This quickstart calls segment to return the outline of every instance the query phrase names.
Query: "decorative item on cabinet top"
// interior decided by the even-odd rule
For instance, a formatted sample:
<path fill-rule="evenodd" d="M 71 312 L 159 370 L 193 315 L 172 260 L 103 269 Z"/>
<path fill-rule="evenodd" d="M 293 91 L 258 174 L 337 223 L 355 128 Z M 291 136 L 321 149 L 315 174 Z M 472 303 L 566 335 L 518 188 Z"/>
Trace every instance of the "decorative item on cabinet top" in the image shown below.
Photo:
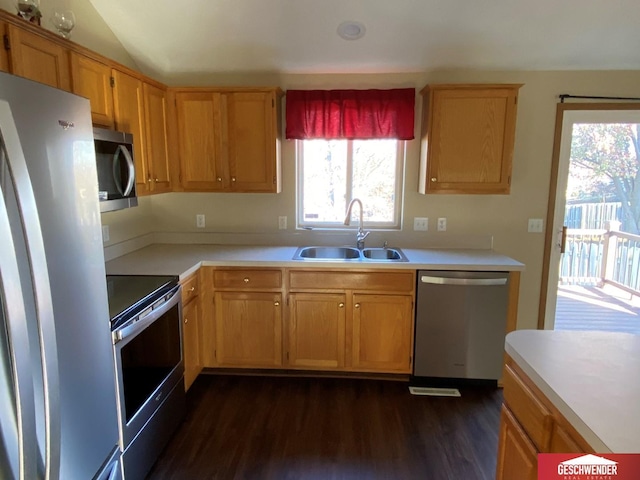
<path fill-rule="evenodd" d="M 419 193 L 462 194 L 510 194 L 512 161 L 515 133 L 518 90 L 522 84 L 440 84 L 428 85 L 419 93 L 423 94 Z"/>

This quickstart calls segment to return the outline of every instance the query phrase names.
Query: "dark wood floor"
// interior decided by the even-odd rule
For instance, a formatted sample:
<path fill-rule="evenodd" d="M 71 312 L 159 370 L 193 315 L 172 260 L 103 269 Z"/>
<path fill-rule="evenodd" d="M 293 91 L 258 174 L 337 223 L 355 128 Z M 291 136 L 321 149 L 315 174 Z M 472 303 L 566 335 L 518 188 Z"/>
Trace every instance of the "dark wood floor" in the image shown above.
<path fill-rule="evenodd" d="M 344 479 L 449 479 L 454 480 L 495 479 L 495 472 L 501 390 L 493 388 L 462 389 L 462 398 L 412 396 L 406 383 L 386 381 L 341 379 L 223 376 L 201 375 L 187 395 L 187 417 L 150 473 L 149 479 L 307 479 L 311 480 Z"/>

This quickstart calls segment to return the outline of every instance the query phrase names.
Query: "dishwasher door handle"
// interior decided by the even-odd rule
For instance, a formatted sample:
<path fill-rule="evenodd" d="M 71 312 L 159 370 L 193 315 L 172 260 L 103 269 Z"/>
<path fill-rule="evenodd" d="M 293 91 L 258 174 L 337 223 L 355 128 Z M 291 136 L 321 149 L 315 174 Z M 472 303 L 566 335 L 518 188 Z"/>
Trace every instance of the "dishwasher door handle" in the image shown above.
<path fill-rule="evenodd" d="M 428 284 L 446 285 L 467 286 L 497 286 L 506 285 L 508 279 L 507 277 L 495 278 L 457 278 L 425 276 L 421 276 L 421 282 Z"/>

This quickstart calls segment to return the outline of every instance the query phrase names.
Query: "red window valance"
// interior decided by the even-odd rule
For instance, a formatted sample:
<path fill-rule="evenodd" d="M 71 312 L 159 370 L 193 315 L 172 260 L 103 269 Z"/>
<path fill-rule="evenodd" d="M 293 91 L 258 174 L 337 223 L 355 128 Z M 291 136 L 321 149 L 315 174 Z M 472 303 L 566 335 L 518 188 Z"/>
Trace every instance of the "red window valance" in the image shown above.
<path fill-rule="evenodd" d="M 415 88 L 379 90 L 288 90 L 286 94 L 286 139 L 360 139 L 393 138 L 401 140 L 409 140 L 414 138 L 414 122 Z"/>

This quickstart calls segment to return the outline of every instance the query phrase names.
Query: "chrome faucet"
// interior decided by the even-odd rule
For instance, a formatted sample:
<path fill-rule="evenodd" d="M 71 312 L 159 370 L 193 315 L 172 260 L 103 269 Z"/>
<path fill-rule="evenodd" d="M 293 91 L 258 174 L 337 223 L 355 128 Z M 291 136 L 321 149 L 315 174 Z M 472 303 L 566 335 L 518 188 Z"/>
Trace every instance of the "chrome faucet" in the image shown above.
<path fill-rule="evenodd" d="M 357 198 L 351 200 L 348 206 L 344 222 L 344 225 L 350 225 L 351 216 L 353 204 L 357 202 L 360 208 L 359 221 L 359 226 L 356 238 L 356 244 L 358 249 L 361 250 L 364 248 L 364 242 L 365 238 L 369 235 L 370 231 L 365 232 L 363 228 L 363 206 L 361 200 Z"/>

